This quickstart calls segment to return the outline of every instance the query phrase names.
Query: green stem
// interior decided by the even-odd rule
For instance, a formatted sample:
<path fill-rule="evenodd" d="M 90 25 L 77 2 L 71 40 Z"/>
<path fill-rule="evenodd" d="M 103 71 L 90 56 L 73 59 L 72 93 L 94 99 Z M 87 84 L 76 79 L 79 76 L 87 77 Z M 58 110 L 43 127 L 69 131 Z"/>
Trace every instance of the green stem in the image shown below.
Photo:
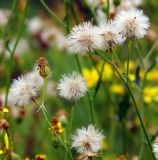
<path fill-rule="evenodd" d="M 121 125 L 122 123 L 122 129 L 123 135 L 122 133 L 123 145 L 123 151 L 126 156 L 127 150 L 127 140 L 126 129 L 126 125 L 125 120 L 122 120 Z"/>
<path fill-rule="evenodd" d="M 147 74 L 148 74 L 148 69 L 145 73 L 144 77 L 142 81 L 141 95 L 140 93 L 141 97 L 141 112 L 142 118 L 144 121 L 144 111 L 145 107 L 144 104 L 144 100 L 143 91 L 145 86 Z M 144 134 L 142 132 L 144 131 L 141 131 L 141 138 L 142 142 L 139 153 L 139 158 L 140 160 L 143 159 L 144 153 L 143 152 L 145 148 L 146 143 L 143 142 L 145 142 L 144 138 L 145 140 Z"/>
<path fill-rule="evenodd" d="M 71 108 L 70 117 L 69 123 L 68 136 L 68 141 L 70 139 L 71 140 L 72 127 L 73 125 L 72 126 L 73 122 L 74 114 L 75 108 L 75 104 L 73 104 Z M 70 145 L 68 145 L 70 156 L 71 160 L 72 158 L 71 148 Z"/>
<path fill-rule="evenodd" d="M 52 14 L 52 18 L 53 16 L 56 21 L 57 22 L 65 27 L 65 25 L 62 20 L 58 17 L 56 15 L 48 6 L 44 0 L 40 0 L 40 1 L 43 6 L 48 12 L 51 16 Z"/>
<path fill-rule="evenodd" d="M 158 37 L 157 39 L 147 54 L 145 58 L 145 60 L 148 60 L 153 52 L 157 46 L 158 42 Z"/>
<path fill-rule="evenodd" d="M 46 114 L 46 112 L 43 107 L 41 109 L 45 119 L 48 125 L 52 131 L 53 135 L 55 135 L 57 138 L 67 151 L 68 151 L 67 145 L 65 143 L 58 135 L 54 130 L 52 127 L 51 123 L 50 123 Z M 35 99 L 32 99 L 33 103 L 39 108 L 41 107 L 36 101 Z"/>
<path fill-rule="evenodd" d="M 62 142 L 64 141 L 57 135 L 59 134 L 56 134 L 53 128 L 52 127 L 52 126 L 47 117 L 45 110 L 42 108 L 42 112 L 47 123 L 51 129 L 53 133 L 61 143 L 65 148 L 68 152 L 68 149 L 65 143 L 66 142 Z"/>
<path fill-rule="evenodd" d="M 41 99 L 42 101 L 43 106 L 44 104 L 45 98 L 45 94 L 47 81 L 46 77 L 43 77 L 43 82 L 42 95 Z"/>
<path fill-rule="evenodd" d="M 109 0 L 107 0 L 107 23 L 109 19 L 109 16 L 110 4 Z"/>
<path fill-rule="evenodd" d="M 41 106 L 42 112 L 46 121 L 48 125 L 51 129 L 53 133 L 65 148 L 68 152 L 69 151 L 66 144 L 64 142 L 58 135 L 54 130 L 52 127 L 52 126 L 47 117 L 46 112 L 44 107 L 45 99 L 45 94 L 47 81 L 46 77 L 43 77 L 43 86 L 41 100 L 41 105 L 40 107 L 34 99 L 33 102 L 40 108 Z"/>
<path fill-rule="evenodd" d="M 89 53 L 89 57 L 91 61 L 91 62 L 98 74 L 100 74 L 100 73 L 94 61 L 91 53 Z"/>
<path fill-rule="evenodd" d="M 140 46 L 138 40 L 136 40 L 135 45 L 136 50 L 137 48 L 138 53 L 138 57 L 140 60 L 140 62 L 143 68 L 144 68 L 144 64 L 141 48 L 140 50 Z"/>
<path fill-rule="evenodd" d="M 95 116 L 94 105 L 94 99 L 90 97 L 90 94 L 88 92 L 87 95 L 89 103 L 91 116 L 91 120 L 93 124 L 96 124 L 95 120 Z"/>
<path fill-rule="evenodd" d="M 93 99 L 95 99 L 95 97 L 96 97 L 100 87 L 102 80 L 103 73 L 105 64 L 105 61 L 104 61 L 101 67 L 101 70 L 99 74 L 100 75 L 98 81 L 97 82 L 97 86 L 96 84 L 95 90 L 93 95 Z"/>
<path fill-rule="evenodd" d="M 70 121 L 69 128 L 69 138 L 72 132 L 72 125 L 74 116 L 75 106 L 74 104 L 71 108 L 70 119 L 69 123 Z"/>
<path fill-rule="evenodd" d="M 149 138 L 144 124 L 140 114 L 139 111 L 138 107 L 135 100 L 134 95 L 130 87 L 120 72 L 115 64 L 114 64 L 109 60 L 97 51 L 96 52 L 96 53 L 111 65 L 115 70 L 119 76 L 122 81 L 123 81 L 127 88 L 131 96 L 134 106 L 135 109 L 138 117 L 141 124 L 141 126 L 143 130 L 145 136 L 149 147 L 153 158 L 155 160 L 155 158 L 154 154 L 152 150 L 152 146 Z"/>
<path fill-rule="evenodd" d="M 84 0 L 84 2 L 87 6 L 87 7 L 92 15 L 94 19 L 94 20 L 97 24 L 97 18 L 95 13 L 95 9 L 93 8 L 94 7 L 87 4 L 87 0 Z"/>
<path fill-rule="evenodd" d="M 89 92 L 87 94 L 87 98 L 89 103 L 90 111 L 91 119 L 92 123 L 96 124 L 95 123 L 95 118 L 94 105 L 93 98 L 91 98 Z M 75 57 L 77 64 L 80 74 L 84 75 L 82 73 L 81 65 L 79 59 L 77 55 L 75 55 Z"/>
<path fill-rule="evenodd" d="M 129 64 L 131 52 L 131 44 L 132 46 L 131 41 L 129 38 L 128 45 L 128 51 L 127 64 L 127 84 L 129 84 L 129 65 L 131 64 Z"/>
<path fill-rule="evenodd" d="M 72 14 L 74 18 L 76 24 L 78 25 L 79 24 L 79 20 L 78 19 L 74 8 L 72 2 L 71 3 L 71 8 Z M 72 1 L 73 0 L 71 0 L 71 1 Z"/>
<path fill-rule="evenodd" d="M 82 70 L 81 66 L 78 55 L 75 55 L 75 59 L 80 73 L 82 74 Z"/>
<path fill-rule="evenodd" d="M 24 12 L 22 19 L 21 25 L 16 39 L 15 44 L 12 50 L 10 50 L 10 47 L 8 50 L 10 54 L 10 59 L 8 65 L 8 71 L 6 83 L 6 88 L 5 101 L 4 106 L 7 107 L 8 101 L 8 96 L 10 84 L 12 71 L 13 70 L 14 54 L 19 41 L 22 34 L 24 28 L 24 24 L 27 13 L 28 7 L 28 2 L 27 2 Z M 13 6 L 15 7 L 16 5 L 14 4 Z"/>

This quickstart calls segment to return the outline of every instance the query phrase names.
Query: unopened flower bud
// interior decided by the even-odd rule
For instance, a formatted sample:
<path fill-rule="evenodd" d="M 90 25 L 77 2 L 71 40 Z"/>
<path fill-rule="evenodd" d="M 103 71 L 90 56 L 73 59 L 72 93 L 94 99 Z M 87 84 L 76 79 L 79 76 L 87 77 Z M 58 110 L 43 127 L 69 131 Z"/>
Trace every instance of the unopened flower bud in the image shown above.
<path fill-rule="evenodd" d="M 49 71 L 48 62 L 44 57 L 40 57 L 37 61 L 37 65 L 39 70 L 39 73 L 41 77 L 47 77 L 49 75 Z"/>
<path fill-rule="evenodd" d="M 18 116 L 16 120 L 17 120 L 17 123 L 21 123 L 25 115 L 25 108 L 21 107 L 19 111 Z"/>
<path fill-rule="evenodd" d="M 9 127 L 9 123 L 4 119 L 1 119 L 0 122 L 0 129 L 3 129 L 7 131 Z"/>
<path fill-rule="evenodd" d="M 35 160 L 46 160 L 46 155 L 42 154 L 37 154 L 39 155 L 35 155 Z"/>

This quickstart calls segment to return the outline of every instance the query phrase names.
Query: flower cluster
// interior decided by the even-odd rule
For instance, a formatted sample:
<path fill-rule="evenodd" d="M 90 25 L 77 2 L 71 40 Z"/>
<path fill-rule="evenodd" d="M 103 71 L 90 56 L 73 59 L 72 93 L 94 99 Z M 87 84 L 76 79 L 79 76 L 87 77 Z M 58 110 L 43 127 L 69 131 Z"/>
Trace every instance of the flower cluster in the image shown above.
<path fill-rule="evenodd" d="M 58 120 L 56 117 L 53 117 L 51 121 L 52 123 L 52 127 L 55 132 L 55 133 L 60 134 L 64 132 L 64 128 L 62 127 L 62 123 L 59 121 Z"/>
<path fill-rule="evenodd" d="M 144 14 L 142 10 L 139 10 L 131 8 L 132 9 L 120 10 L 118 13 L 115 17 L 114 20 L 110 20 L 106 25 L 100 26 L 95 26 L 90 22 L 84 22 L 81 24 L 72 28 L 72 30 L 69 36 L 68 37 L 68 44 L 69 48 L 72 53 L 76 53 L 83 54 L 96 49 L 105 50 L 111 50 L 114 45 L 118 44 L 122 44 L 125 40 L 127 38 L 134 38 L 138 39 L 142 38 L 146 35 L 150 24 L 149 21 L 148 17 Z"/>

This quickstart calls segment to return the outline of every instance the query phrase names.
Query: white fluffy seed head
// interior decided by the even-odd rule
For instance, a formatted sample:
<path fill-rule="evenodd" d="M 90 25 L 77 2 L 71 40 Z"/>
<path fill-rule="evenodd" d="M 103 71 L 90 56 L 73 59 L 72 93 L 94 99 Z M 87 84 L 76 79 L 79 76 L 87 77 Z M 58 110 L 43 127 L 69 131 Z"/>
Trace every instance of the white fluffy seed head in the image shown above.
<path fill-rule="evenodd" d="M 13 80 L 13 82 L 10 89 L 9 96 L 10 99 L 13 104 L 19 106 L 24 106 L 28 104 L 31 100 L 32 99 L 36 97 L 38 92 L 37 90 L 37 86 L 30 80 L 25 76 L 22 76 L 17 79 Z"/>
<path fill-rule="evenodd" d="M 25 77 L 26 77 L 27 80 L 32 82 L 32 83 L 37 89 L 41 89 L 43 85 L 43 78 L 40 76 L 38 71 L 37 70 L 37 66 L 35 66 L 35 67 L 32 71 L 27 73 Z"/>
<path fill-rule="evenodd" d="M 153 151 L 155 155 L 156 159 L 158 159 L 158 137 L 156 137 L 155 141 L 154 139 L 153 147 Z"/>
<path fill-rule="evenodd" d="M 63 75 L 61 80 L 59 82 L 57 89 L 59 90 L 59 94 L 60 96 L 65 98 L 69 100 L 72 100 L 73 102 L 80 99 L 83 95 L 84 96 L 87 90 L 86 81 L 85 83 L 85 78 L 79 74 L 75 72 L 74 72 L 70 75 Z"/>
<path fill-rule="evenodd" d="M 100 49 L 104 50 L 108 50 L 112 48 L 114 45 L 123 43 L 125 39 L 126 38 L 121 38 L 123 37 L 119 34 L 117 26 L 114 21 L 112 21 L 108 22 L 104 27 L 104 25 L 100 26 L 99 32 L 98 33 L 102 38 L 102 44 Z"/>
<path fill-rule="evenodd" d="M 71 147 L 76 149 L 79 154 L 83 154 L 94 153 L 98 152 L 101 148 L 101 145 L 103 137 L 102 133 L 97 130 L 93 125 L 89 125 L 87 128 L 83 128 L 79 129 L 78 128 L 72 137 L 72 145 Z"/>
<path fill-rule="evenodd" d="M 149 20 L 150 19 L 146 16 L 145 16 L 142 10 L 138 10 L 138 9 L 133 8 L 131 9 L 121 10 L 116 17 L 116 22 L 118 26 L 120 34 L 123 36 L 121 37 L 135 38 L 139 39 L 144 37 L 147 33 L 147 31 L 150 25 Z"/>
<path fill-rule="evenodd" d="M 73 27 L 71 32 L 69 36 L 68 37 L 68 43 L 69 51 L 73 53 L 77 53 L 82 54 L 82 55 L 99 47 L 101 42 L 101 38 L 100 37 L 97 33 L 98 31 L 98 27 L 94 26 L 93 26 L 91 22 L 83 22 L 83 23 L 77 26 Z"/>

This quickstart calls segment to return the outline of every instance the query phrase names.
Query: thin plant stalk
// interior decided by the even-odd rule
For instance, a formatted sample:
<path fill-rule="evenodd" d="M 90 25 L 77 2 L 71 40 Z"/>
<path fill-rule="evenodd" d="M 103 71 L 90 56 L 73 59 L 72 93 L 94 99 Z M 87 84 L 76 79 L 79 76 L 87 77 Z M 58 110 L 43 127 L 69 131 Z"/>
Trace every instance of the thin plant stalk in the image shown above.
<path fill-rule="evenodd" d="M 95 99 L 95 97 L 96 97 L 100 87 L 102 81 L 103 71 L 104 71 L 105 61 L 104 61 L 101 67 L 101 70 L 99 74 L 100 75 L 96 85 L 95 90 L 93 95 L 93 99 Z"/>
<path fill-rule="evenodd" d="M 152 145 L 148 136 L 145 126 L 140 114 L 136 101 L 134 97 L 134 95 L 131 88 L 124 78 L 115 64 L 114 64 L 104 56 L 97 51 L 95 52 L 101 57 L 113 67 L 122 81 L 123 81 L 127 88 L 131 96 L 132 102 L 133 100 L 134 107 L 136 111 L 138 117 L 141 124 L 141 126 L 143 130 L 145 136 L 149 147 L 153 158 L 155 160 L 155 158 L 154 154 L 152 150 Z"/>
<path fill-rule="evenodd" d="M 129 65 L 130 61 L 131 49 L 132 42 L 131 39 L 129 39 L 128 44 L 128 51 L 127 64 L 127 84 L 129 84 L 129 67 L 130 63 Z"/>
<path fill-rule="evenodd" d="M 19 31 L 14 45 L 12 50 L 11 51 L 9 47 L 8 50 L 10 54 L 10 59 L 8 65 L 8 70 L 7 74 L 6 87 L 5 100 L 4 107 L 7 107 L 8 103 L 8 96 L 10 84 L 12 71 L 13 69 L 14 55 L 15 51 L 20 39 L 23 32 L 25 19 L 27 14 L 28 6 L 29 1 L 28 1 L 25 7 L 24 13 L 22 19 L 21 25 Z M 15 7 L 16 6 L 16 2 L 13 6 Z"/>
<path fill-rule="evenodd" d="M 70 121 L 69 126 L 69 137 L 71 135 L 72 131 L 72 127 L 74 115 L 75 108 L 75 104 L 73 104 L 71 108 L 70 116 L 70 120 L 69 123 Z"/>
<path fill-rule="evenodd" d="M 91 119 L 92 123 L 96 124 L 95 123 L 95 118 L 94 105 L 93 98 L 91 98 L 89 92 L 87 94 L 87 98 L 89 103 L 90 111 Z M 80 74 L 84 75 L 82 73 L 81 65 L 79 59 L 80 58 L 76 55 L 75 54 L 75 59 L 77 63 L 77 64 Z"/>
<path fill-rule="evenodd" d="M 79 23 L 79 19 L 78 21 L 77 14 L 76 14 L 72 1 L 73 3 L 73 0 L 69 0 L 71 1 L 71 11 L 76 24 L 77 26 Z"/>
<path fill-rule="evenodd" d="M 43 6 L 48 12 L 51 16 L 52 15 L 53 18 L 54 16 L 55 21 L 64 26 L 65 28 L 65 25 L 63 21 L 57 16 L 56 15 L 48 6 L 45 1 L 46 0 L 40 0 L 40 1 Z"/>
<path fill-rule="evenodd" d="M 40 108 L 41 108 L 42 112 L 47 123 L 50 128 L 51 129 L 53 133 L 65 148 L 68 152 L 68 149 L 65 143 L 58 135 L 58 134 L 55 133 L 54 129 L 53 129 L 51 124 L 49 120 L 48 119 L 47 114 L 46 116 L 46 111 L 44 107 L 45 99 L 45 94 L 46 88 L 47 80 L 44 76 L 43 81 L 42 95 L 41 100 L 41 106 L 38 105 L 34 99 L 33 102 L 35 102 L 36 105 Z"/>
<path fill-rule="evenodd" d="M 75 103 L 74 103 L 71 108 L 70 117 L 69 122 L 68 135 L 68 141 L 70 139 L 71 140 L 72 127 L 73 125 L 72 126 L 73 122 L 74 115 L 75 107 Z M 70 144 L 68 144 L 69 151 L 71 159 L 72 159 L 72 156 Z"/>
<path fill-rule="evenodd" d="M 92 64 L 99 75 L 100 75 L 100 73 L 93 59 L 93 57 L 91 53 L 90 52 L 89 57 L 90 59 Z"/>
<path fill-rule="evenodd" d="M 107 22 L 109 20 L 109 16 L 110 4 L 109 0 L 107 0 Z"/>
<path fill-rule="evenodd" d="M 157 39 L 151 48 L 148 52 L 145 58 L 145 60 L 148 60 L 153 52 L 157 46 L 158 42 L 158 37 Z"/>
<path fill-rule="evenodd" d="M 144 119 L 144 108 L 145 110 L 144 102 L 143 91 L 145 86 L 147 75 L 150 70 L 150 67 L 149 70 L 146 71 L 144 77 L 142 81 L 141 94 L 141 103 L 142 103 L 141 107 L 141 111 L 142 119 Z M 143 152 L 145 148 L 145 144 L 146 145 L 144 138 L 145 139 L 144 135 L 141 131 L 141 136 L 142 142 L 141 147 L 139 153 L 139 157 L 141 160 L 144 154 L 143 153 Z"/>

